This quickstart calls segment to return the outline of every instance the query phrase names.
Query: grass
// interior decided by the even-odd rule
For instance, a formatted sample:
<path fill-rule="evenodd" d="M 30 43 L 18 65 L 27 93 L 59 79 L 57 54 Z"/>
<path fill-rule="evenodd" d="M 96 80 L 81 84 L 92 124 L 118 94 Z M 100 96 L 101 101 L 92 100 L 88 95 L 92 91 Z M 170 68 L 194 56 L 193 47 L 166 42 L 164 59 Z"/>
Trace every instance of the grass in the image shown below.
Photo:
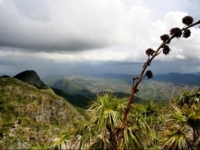
<path fill-rule="evenodd" d="M 0 131 L 3 135 L 4 138 L 0 141 L 0 149 L 30 149 L 33 144 L 31 143 L 35 142 L 42 146 L 48 141 L 52 140 L 51 139 L 59 136 L 63 130 L 66 130 L 66 127 L 73 127 L 73 122 L 83 119 L 79 112 L 69 103 L 64 99 L 56 95 L 55 95 L 53 91 L 49 89 L 45 90 L 39 90 L 36 88 L 20 81 L 18 79 L 8 78 L 0 78 L 0 109 Z"/>

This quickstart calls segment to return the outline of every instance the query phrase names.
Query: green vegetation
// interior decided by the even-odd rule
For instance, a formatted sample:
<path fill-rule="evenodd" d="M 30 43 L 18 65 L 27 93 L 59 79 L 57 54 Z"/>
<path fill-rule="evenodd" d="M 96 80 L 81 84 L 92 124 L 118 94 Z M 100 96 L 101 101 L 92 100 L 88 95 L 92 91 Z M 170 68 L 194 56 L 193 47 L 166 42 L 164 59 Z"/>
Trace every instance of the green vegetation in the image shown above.
<path fill-rule="evenodd" d="M 50 148 L 59 148 L 60 144 L 63 148 L 67 147 L 72 149 L 76 148 L 77 149 L 81 148 L 86 149 L 117 149 L 117 137 L 122 136 L 122 142 L 120 146 L 121 149 L 173 149 L 171 150 L 180 149 L 189 149 L 196 150 L 200 148 L 200 102 L 200 89 L 194 91 L 183 91 L 181 95 L 172 98 L 168 104 L 159 105 L 152 101 L 147 101 L 142 104 L 135 104 L 131 105 L 131 109 L 126 121 L 127 125 L 123 131 L 123 135 L 118 135 L 120 134 L 122 117 L 127 100 L 127 98 L 118 98 L 111 93 L 106 93 L 98 95 L 96 101 L 94 101 L 86 111 L 85 120 L 77 122 L 76 127 L 64 133 L 59 140 L 50 144 Z M 69 144 L 65 145 L 64 142 Z"/>
<path fill-rule="evenodd" d="M 46 81 L 46 85 L 47 84 L 55 88 L 57 88 L 63 90 L 65 93 L 70 94 L 79 94 L 88 95 L 95 94 L 106 91 L 113 92 L 123 92 L 127 93 L 130 89 L 130 85 L 129 85 L 124 81 L 119 80 L 115 79 L 100 79 L 92 77 L 75 76 L 71 76 L 69 77 L 65 77 L 59 80 L 48 82 L 49 80 Z"/>
<path fill-rule="evenodd" d="M 83 118 L 71 104 L 70 104 L 64 99 L 54 94 L 54 93 L 50 88 L 45 90 L 38 90 L 37 88 L 23 82 L 17 79 L 13 78 L 0 78 L 0 149 L 30 149 L 36 143 L 43 146 L 49 141 L 56 137 L 60 136 L 63 130 L 73 127 L 76 120 L 82 120 Z"/>
<path fill-rule="evenodd" d="M 85 95 L 79 95 L 81 94 L 75 95 L 70 95 L 65 93 L 61 90 L 56 88 L 52 88 L 53 91 L 58 95 L 64 98 L 65 99 L 74 106 L 76 107 L 83 108 L 87 108 L 92 100 L 97 95 L 93 95 L 95 94 L 89 96 L 89 97 Z"/>
<path fill-rule="evenodd" d="M 95 99 L 96 95 L 96 94 L 104 92 L 120 93 L 124 93 L 124 96 L 128 96 L 130 92 L 131 88 L 132 85 L 121 79 L 112 79 L 96 78 L 92 77 L 74 76 L 69 76 L 71 77 L 67 77 L 60 79 L 57 76 L 56 80 L 52 80 L 55 78 L 45 79 L 45 83 L 53 87 L 53 89 L 59 89 L 63 91 L 64 93 L 60 95 L 68 94 L 64 97 L 66 98 L 74 105 L 79 107 L 83 107 L 87 106 L 88 97 L 91 99 Z M 138 92 L 136 96 L 141 99 L 145 100 L 149 100 L 150 99 L 156 101 L 164 101 L 168 100 L 173 96 L 180 94 L 181 90 L 184 89 L 195 89 L 199 86 L 195 85 L 190 86 L 186 85 L 178 85 L 168 82 L 160 82 L 153 80 L 145 80 L 139 85 L 139 90 L 143 92 Z M 72 83 L 76 85 L 77 88 L 73 88 L 76 87 L 71 88 Z M 58 90 L 53 90 L 58 94 L 63 92 L 58 92 Z M 79 95 L 81 100 L 82 101 L 78 100 Z M 77 95 L 75 99 L 73 95 Z M 77 100 L 76 104 L 73 102 Z M 79 102 L 81 103 L 83 104 L 79 104 Z"/>
<path fill-rule="evenodd" d="M 174 149 L 172 150 L 181 149 L 200 149 L 200 140 L 199 142 L 200 134 L 200 106 L 199 102 L 200 94 L 200 88 L 194 93 L 186 92 L 171 101 L 163 107 L 159 107 L 151 101 L 146 102 L 146 104 L 133 104 L 135 95 L 139 91 L 138 87 L 145 76 L 149 79 L 153 77 L 153 72 L 147 69 L 155 57 L 162 53 L 166 55 L 170 52 L 169 44 L 175 37 L 179 38 L 183 35 L 184 38 L 188 38 L 191 33 L 189 28 L 198 24 L 200 24 L 200 20 L 193 24 L 193 19 L 191 16 L 187 16 L 182 19 L 182 23 L 186 25 L 181 29 L 177 27 L 171 29 L 169 34 L 164 34 L 160 36 L 162 42 L 155 51 L 151 48 L 146 49 L 147 60 L 144 64 L 140 73 L 138 76 L 133 77 L 133 82 L 129 99 L 118 99 L 112 94 L 108 94 L 98 95 L 97 100 L 93 102 L 86 112 L 86 120 L 79 123 L 77 127 L 70 132 L 72 134 L 71 138 L 77 143 L 75 148 L 84 149 L 109 149 L 113 150 L 128 149 Z M 59 142 L 53 144 L 54 148 L 59 148 Z M 149 86 L 147 90 L 154 94 L 152 90 Z M 71 142 L 69 136 L 65 139 Z M 69 146 L 74 144 L 65 144 Z M 160 89 L 157 93 L 161 93 Z"/>
<path fill-rule="evenodd" d="M 55 95 L 52 89 L 40 90 L 30 85 L 13 78 L 0 78 L 0 149 L 25 149 L 29 148 L 36 149 L 63 149 L 67 147 L 71 149 L 79 148 L 90 149 L 116 149 L 117 138 L 120 130 L 120 126 L 126 102 L 128 101 L 128 94 L 124 97 L 125 93 L 103 93 L 99 94 L 89 101 L 85 110 L 79 107 L 75 108 L 63 99 Z M 166 101 L 147 101 L 138 99 L 136 103 L 132 105 L 126 122 L 128 126 L 124 129 L 121 147 L 123 149 L 181 149 L 186 149 L 190 147 L 197 150 L 199 147 L 200 130 L 199 126 L 200 106 L 199 102 L 200 96 L 200 90 L 182 90 L 180 95 L 173 96 L 171 100 L 166 103 Z M 75 100 L 77 104 L 82 98 L 72 94 L 71 101 Z M 78 112 L 82 114 L 81 116 Z"/>

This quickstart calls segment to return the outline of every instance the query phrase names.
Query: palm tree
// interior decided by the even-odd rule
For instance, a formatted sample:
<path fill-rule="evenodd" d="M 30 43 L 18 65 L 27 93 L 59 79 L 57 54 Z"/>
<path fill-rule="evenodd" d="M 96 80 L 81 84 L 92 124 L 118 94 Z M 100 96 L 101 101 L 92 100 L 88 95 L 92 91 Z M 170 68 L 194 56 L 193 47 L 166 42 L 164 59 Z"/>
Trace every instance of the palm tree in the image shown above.
<path fill-rule="evenodd" d="M 180 108 L 175 105 L 172 104 L 171 106 L 171 110 L 166 114 L 166 123 L 164 129 L 165 129 L 163 134 L 165 138 L 164 137 L 163 149 L 164 147 L 166 148 L 175 150 L 176 149 L 188 149 L 187 141 L 188 142 L 189 135 L 186 129 L 187 129 L 185 125 L 186 125 L 187 118 L 186 117 Z"/>
<path fill-rule="evenodd" d="M 68 141 L 68 147 L 72 148 L 76 145 L 78 145 L 74 148 L 94 149 L 106 149 L 113 150 L 117 149 L 117 139 L 120 135 L 119 134 L 121 130 L 120 126 L 122 121 L 122 117 L 127 99 L 125 98 L 118 98 L 111 93 L 105 93 L 97 95 L 96 101 L 92 101 L 91 105 L 86 111 L 86 119 L 79 121 L 75 124 L 75 128 L 63 134 L 61 138 L 55 142 L 51 144 L 50 149 L 55 148 L 60 149 L 64 142 Z M 141 138 L 138 126 L 132 122 L 124 130 L 123 135 L 123 141 L 121 147 L 123 149 L 143 149 L 143 144 L 142 146 Z"/>
<path fill-rule="evenodd" d="M 195 105 L 199 103 L 200 101 L 200 89 L 195 90 L 197 91 L 192 90 L 190 91 L 186 90 L 182 90 L 180 95 L 177 96 L 172 99 L 172 102 L 174 102 L 178 104 L 178 105 L 182 107 L 183 106 L 186 104 L 190 106 L 194 104 Z"/>
<path fill-rule="evenodd" d="M 122 142 L 122 149 L 133 149 L 133 150 L 135 149 L 140 150 L 144 149 L 141 139 L 140 133 L 137 126 L 132 126 L 134 127 L 126 127 L 124 130 L 124 135 L 122 136 L 125 136 L 121 139 L 123 139 Z"/>
<path fill-rule="evenodd" d="M 165 141 L 166 139 L 164 146 L 165 147 L 169 148 L 167 149 L 178 150 L 185 150 L 189 148 L 188 144 L 186 143 L 188 143 L 188 139 L 189 137 L 187 129 L 183 127 L 182 129 L 180 126 L 176 126 L 173 130 L 172 128 L 171 131 L 166 131 L 169 132 L 165 134 L 167 134 Z"/>
<path fill-rule="evenodd" d="M 183 112 L 185 117 L 187 117 L 187 125 L 191 127 L 193 131 L 193 139 L 195 143 L 200 135 L 199 131 L 200 129 L 200 102 L 199 104 L 200 96 L 200 89 L 195 90 L 197 91 L 192 90 L 190 91 L 183 91 L 182 94 L 175 98 L 175 102 L 179 105 L 182 111 Z"/>
<path fill-rule="evenodd" d="M 105 94 L 97 95 L 97 100 L 92 102 L 91 106 L 87 109 L 87 113 L 89 117 L 92 124 L 95 125 L 96 129 L 98 132 L 99 133 L 95 140 L 95 141 L 92 146 L 99 144 L 100 148 L 102 146 L 102 142 L 105 144 L 103 145 L 108 147 L 107 148 L 111 149 L 115 149 L 116 148 L 117 136 L 117 129 L 121 123 L 121 119 L 123 111 L 124 111 L 126 100 L 126 98 L 119 99 L 111 93 L 107 93 Z M 109 142 L 111 144 L 108 144 L 108 140 Z"/>
<path fill-rule="evenodd" d="M 75 144 L 79 146 L 75 148 L 94 149 L 109 149 L 113 150 L 117 149 L 119 135 L 122 139 L 120 146 L 120 149 L 134 149 L 161 148 L 157 146 L 159 139 L 157 134 L 160 132 L 159 126 L 162 121 L 160 116 L 160 112 L 157 105 L 151 101 L 149 101 L 145 104 L 133 104 L 131 110 L 127 119 L 126 126 L 123 130 L 123 134 L 120 134 L 122 129 L 120 127 L 122 120 L 123 113 L 127 99 L 123 98 L 119 99 L 111 93 L 105 93 L 97 96 L 96 101 L 92 101 L 91 105 L 86 111 L 86 119 L 82 121 L 78 121 L 75 127 L 72 131 L 70 135 L 71 139 L 71 148 Z M 61 138 L 58 142 L 59 145 L 63 138 Z"/>
<path fill-rule="evenodd" d="M 182 109 L 184 113 L 187 118 L 187 125 L 191 127 L 192 128 L 193 138 L 193 143 L 197 143 L 196 142 L 200 136 L 200 105 L 194 105 L 190 107 L 189 108 L 186 104 L 186 106 L 182 108 Z"/>
<path fill-rule="evenodd" d="M 122 118 L 122 116 L 127 100 L 126 98 L 122 98 L 120 99 L 115 96 L 111 93 L 104 93 L 106 94 L 97 95 L 97 100 L 92 102 L 91 106 L 86 110 L 87 118 L 89 118 L 87 125 L 87 129 L 81 130 L 80 129 L 84 127 L 83 123 L 78 124 L 81 126 L 77 128 L 76 136 L 78 134 L 82 136 L 81 141 L 81 143 L 87 143 L 87 148 L 92 149 L 109 149 L 113 150 L 117 149 L 117 139 L 119 136 L 123 136 L 123 140 L 121 145 L 121 149 L 143 149 L 143 146 L 141 140 L 140 133 L 137 126 L 132 123 L 124 129 L 123 135 L 119 135 L 121 129 L 119 128 L 121 124 Z M 90 130 L 88 130 L 88 126 L 92 126 Z M 91 133 L 92 133 L 91 138 L 88 138 Z M 88 135 L 89 136 L 84 136 L 84 135 Z M 86 140 L 89 139 L 91 140 Z"/>
<path fill-rule="evenodd" d="M 168 125 L 167 132 L 165 133 L 166 137 L 164 145 L 165 146 L 169 147 L 173 149 L 179 148 L 177 149 L 187 149 L 189 148 L 198 149 L 199 142 L 198 140 L 200 137 L 200 104 L 196 105 L 188 105 L 186 104 L 182 107 L 173 104 L 171 108 L 172 108 L 171 113 L 169 113 L 168 120 L 167 119 Z"/>
<path fill-rule="evenodd" d="M 109 126 L 112 128 L 118 126 L 121 122 L 121 116 L 124 110 L 126 99 L 127 98 L 119 99 L 111 93 L 106 93 L 108 94 L 97 95 L 97 100 L 92 102 L 91 106 L 87 110 L 87 112 L 91 119 L 95 124 L 98 124 L 98 129 L 101 130 L 107 126 Z"/>
<path fill-rule="evenodd" d="M 132 122 L 131 126 L 133 127 L 133 126 L 137 127 L 139 135 L 140 141 L 142 141 L 142 144 L 145 149 L 150 148 L 155 148 L 159 149 L 160 148 L 155 146 L 158 145 L 158 135 L 161 129 L 162 120 L 161 111 L 159 111 L 158 107 L 155 103 L 151 101 L 148 101 L 144 104 L 133 104 L 128 118 L 126 119 L 130 122 Z"/>

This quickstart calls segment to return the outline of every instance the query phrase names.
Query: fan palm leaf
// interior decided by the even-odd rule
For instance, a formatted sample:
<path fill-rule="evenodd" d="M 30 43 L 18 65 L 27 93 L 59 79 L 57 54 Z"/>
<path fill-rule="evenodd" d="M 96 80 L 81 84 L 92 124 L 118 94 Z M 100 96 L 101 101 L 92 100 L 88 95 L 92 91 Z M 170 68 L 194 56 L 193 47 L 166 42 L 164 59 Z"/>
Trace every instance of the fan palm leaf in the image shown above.
<path fill-rule="evenodd" d="M 106 93 L 108 94 L 97 95 L 97 100 L 93 102 L 87 111 L 87 113 L 90 117 L 90 118 L 93 122 L 93 123 L 98 125 L 98 129 L 101 130 L 107 126 L 108 125 L 112 127 L 115 127 L 120 125 L 121 123 L 123 110 L 124 110 L 126 99 L 118 99 L 117 97 L 110 93 Z"/>
<path fill-rule="evenodd" d="M 80 147 L 88 146 L 92 141 L 92 140 L 96 134 L 95 129 L 94 123 L 93 125 L 91 122 L 87 121 L 80 121 L 76 127 L 75 132 L 75 136 L 79 136 L 80 134 L 81 138 L 79 145 L 80 143 Z"/>
<path fill-rule="evenodd" d="M 143 146 L 141 141 L 139 140 L 141 139 L 139 135 L 138 128 L 136 127 L 126 127 L 124 130 L 124 135 L 122 145 L 124 146 L 121 146 L 125 149 L 143 149 Z"/>
<path fill-rule="evenodd" d="M 70 144 L 66 142 L 66 141 L 70 139 L 72 134 L 70 133 L 72 132 L 67 131 L 63 133 L 61 137 L 57 140 L 55 141 L 51 141 L 51 143 L 48 147 L 48 149 L 67 149 L 65 148 L 70 146 Z"/>
<path fill-rule="evenodd" d="M 189 138 L 188 135 L 188 130 L 185 128 L 180 128 L 180 126 L 177 127 L 179 128 L 177 128 L 172 131 L 168 131 L 167 137 L 165 142 L 164 145 L 165 146 L 174 150 L 177 149 L 183 150 L 188 149 L 188 147 L 187 143 Z"/>
<path fill-rule="evenodd" d="M 114 148 L 110 142 L 108 138 L 109 137 L 107 137 L 102 134 L 101 134 L 97 136 L 96 137 L 94 141 L 90 146 L 89 149 L 93 149 L 91 150 L 96 149 L 107 149 L 111 150 L 114 149 Z"/>
<path fill-rule="evenodd" d="M 170 119 L 167 121 L 171 121 L 169 120 L 174 121 L 176 122 L 174 123 L 181 124 L 186 124 L 187 120 L 187 118 L 183 111 L 175 105 L 172 104 L 171 107 L 172 105 L 172 110 L 169 115 Z"/>

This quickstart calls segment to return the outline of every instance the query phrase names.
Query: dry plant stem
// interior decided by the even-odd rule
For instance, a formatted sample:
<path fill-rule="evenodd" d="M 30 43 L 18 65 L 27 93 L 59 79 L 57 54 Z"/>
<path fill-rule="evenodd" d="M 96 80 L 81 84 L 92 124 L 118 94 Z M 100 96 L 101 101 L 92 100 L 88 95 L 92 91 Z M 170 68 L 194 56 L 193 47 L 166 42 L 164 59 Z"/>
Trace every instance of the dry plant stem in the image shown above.
<path fill-rule="evenodd" d="M 122 121 L 121 128 L 121 132 L 119 134 L 118 138 L 118 142 L 117 149 L 119 150 L 121 147 L 121 140 L 123 136 L 123 132 L 125 127 L 126 119 L 132 103 L 133 103 L 134 95 L 137 90 L 138 85 L 139 85 L 143 78 L 144 74 L 144 73 L 149 65 L 147 64 L 151 64 L 152 60 L 158 55 L 159 55 L 161 51 L 160 50 L 162 47 L 174 38 L 174 35 L 172 35 L 169 39 L 161 44 L 157 49 L 151 58 L 148 58 L 145 64 L 146 64 L 143 68 L 137 81 L 135 85 L 133 85 L 131 92 L 130 97 L 125 110 Z M 200 24 L 200 20 L 198 21 L 197 22 L 190 25 L 180 30 L 182 30 L 182 31 L 198 24 Z"/>
<path fill-rule="evenodd" d="M 181 30 L 187 29 L 198 24 L 200 24 L 200 20 L 198 21 L 197 22 L 192 24 L 188 26 Z"/>

